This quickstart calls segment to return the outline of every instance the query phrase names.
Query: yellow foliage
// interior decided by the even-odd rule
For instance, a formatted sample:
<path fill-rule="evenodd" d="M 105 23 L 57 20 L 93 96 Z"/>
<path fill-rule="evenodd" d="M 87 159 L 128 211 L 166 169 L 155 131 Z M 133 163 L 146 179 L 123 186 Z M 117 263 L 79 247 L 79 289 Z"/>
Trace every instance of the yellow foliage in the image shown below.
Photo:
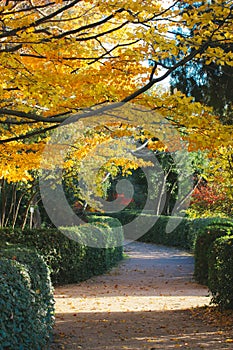
<path fill-rule="evenodd" d="M 54 166 L 63 162 L 64 168 L 79 166 L 90 152 L 97 152 L 98 146 L 115 140 L 118 147 L 118 158 L 123 158 L 117 161 L 113 150 L 107 155 L 101 147 L 101 152 L 96 157 L 110 156 L 114 160 L 113 164 L 108 160 L 105 165 L 109 170 L 110 162 L 115 173 L 117 166 L 122 166 L 125 172 L 136 166 L 133 157 L 127 162 L 123 160 L 128 151 L 126 146 L 130 138 L 142 142 L 149 139 L 148 148 L 155 150 L 174 150 L 180 147 L 177 131 L 181 132 L 180 137 L 188 141 L 190 150 L 208 149 L 211 157 L 215 155 L 221 147 L 231 147 L 232 143 L 231 131 L 220 123 L 217 117 L 213 116 L 210 109 L 177 92 L 173 95 L 148 88 L 163 80 L 164 71 L 169 75 L 175 67 L 184 64 L 192 59 L 205 59 L 208 63 L 215 62 L 222 65 L 233 65 L 233 52 L 224 52 L 221 45 L 232 43 L 231 1 L 223 6 L 222 1 L 206 2 L 197 7 L 194 0 L 186 1 L 191 6 L 187 12 L 163 1 L 106 0 L 82 0 L 75 3 L 58 0 L 51 2 L 40 0 L 24 1 L 4 2 L 0 7 L 0 72 L 1 76 L 0 99 L 0 123 L 1 141 L 13 141 L 1 145 L 0 177 L 4 177 L 11 181 L 30 178 L 30 171 L 40 167 L 41 155 L 46 140 L 43 136 L 39 139 L 40 131 L 58 125 L 74 114 L 82 115 L 85 127 L 77 133 L 76 149 L 70 150 L 65 158 L 62 150 L 52 148 L 51 157 Z M 93 119 L 87 118 L 84 112 L 93 112 L 103 105 L 127 100 L 134 100 L 136 105 L 159 112 L 144 113 L 139 109 L 119 117 L 115 111 L 96 115 Z M 174 67 L 161 68 L 164 64 L 164 60 L 172 57 L 176 60 Z M 181 28 L 186 35 L 179 35 L 179 46 L 174 35 Z M 154 70 L 147 64 L 150 57 L 158 66 Z M 160 141 L 152 141 L 155 136 Z M 188 35 L 192 29 L 194 35 Z"/>

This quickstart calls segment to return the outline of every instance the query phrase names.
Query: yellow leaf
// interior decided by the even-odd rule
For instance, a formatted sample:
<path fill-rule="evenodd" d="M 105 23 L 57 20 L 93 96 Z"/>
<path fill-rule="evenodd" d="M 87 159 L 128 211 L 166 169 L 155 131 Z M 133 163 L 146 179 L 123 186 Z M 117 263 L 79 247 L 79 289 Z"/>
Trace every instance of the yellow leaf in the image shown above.
<path fill-rule="evenodd" d="M 233 339 L 231 338 L 229 338 L 224 341 L 227 343 L 233 343 Z"/>

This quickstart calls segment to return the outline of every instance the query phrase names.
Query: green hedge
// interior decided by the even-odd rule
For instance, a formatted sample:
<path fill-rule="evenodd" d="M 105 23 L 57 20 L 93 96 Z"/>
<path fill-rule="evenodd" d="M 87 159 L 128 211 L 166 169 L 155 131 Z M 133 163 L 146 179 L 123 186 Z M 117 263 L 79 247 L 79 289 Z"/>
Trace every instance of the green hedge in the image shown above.
<path fill-rule="evenodd" d="M 217 224 L 219 223 L 209 225 L 203 228 L 198 232 L 198 236 L 196 241 L 194 253 L 195 259 L 195 263 L 194 276 L 197 281 L 202 284 L 208 285 L 208 274 L 209 268 L 208 264 L 209 254 L 212 245 L 217 238 L 228 235 L 231 235 L 233 231 L 233 224 L 225 222 L 225 224 Z"/>
<path fill-rule="evenodd" d="M 140 215 L 141 211 L 130 209 L 126 209 L 115 213 L 111 213 L 108 215 L 119 220 L 122 225 L 124 225 L 133 221 L 133 219 L 134 219 Z M 153 213 L 148 212 L 147 214 L 149 215 L 153 215 Z M 91 215 L 92 217 L 92 214 L 89 214 L 88 218 L 88 220 Z M 102 216 L 102 214 L 98 214 L 101 216 Z M 96 215 L 95 213 L 94 215 Z"/>
<path fill-rule="evenodd" d="M 222 224 L 227 225 L 232 225 L 232 222 L 224 218 L 206 218 L 190 219 L 186 217 L 183 217 L 155 216 L 151 211 L 141 214 L 141 212 L 134 210 L 125 210 L 120 212 L 110 214 L 120 221 L 124 229 L 126 238 L 131 235 L 129 238 L 139 237 L 138 240 L 143 242 L 159 244 L 170 246 L 176 246 L 193 251 L 195 246 L 196 240 L 199 233 L 205 226 Z M 152 226 L 145 234 L 141 235 L 145 228 L 145 225 Z M 167 230 L 168 222 L 171 227 L 175 227 L 174 230 Z M 127 232 L 127 224 L 130 223 L 130 232 Z M 90 213 L 87 220 L 92 220 L 92 216 Z M 103 218 L 100 213 L 98 217 L 95 213 L 95 217 Z M 135 220 L 139 215 L 140 219 Z M 153 224 L 154 220 L 156 224 Z"/>
<path fill-rule="evenodd" d="M 208 218 L 190 219 L 186 217 L 176 217 L 160 216 L 153 227 L 145 234 L 138 239 L 141 241 L 148 242 L 170 246 L 174 246 L 189 250 L 194 251 L 196 243 L 197 238 L 202 230 L 210 225 L 216 225 L 223 224 L 230 227 L 231 225 L 233 228 L 233 223 L 227 219 L 217 218 Z M 175 228 L 167 233 L 167 226 L 169 222 L 170 227 L 174 227 Z"/>
<path fill-rule="evenodd" d="M 140 241 L 171 246 L 181 247 L 185 249 L 191 249 L 193 242 L 189 240 L 189 228 L 190 222 L 188 219 L 176 217 L 160 216 L 152 227 L 148 232 L 138 239 Z M 167 232 L 167 227 L 168 223 L 175 227 L 171 232 Z M 148 219 L 145 216 L 143 219 L 144 220 Z"/>
<path fill-rule="evenodd" d="M 123 243 L 124 239 L 122 227 L 116 219 L 105 217 L 96 217 L 92 216 L 92 222 L 84 225 L 80 227 L 61 227 L 62 231 L 70 238 L 79 242 L 84 242 L 80 245 L 84 248 L 85 253 L 83 257 L 80 261 L 79 270 L 79 274 L 83 274 L 83 280 L 92 276 L 100 274 L 108 270 L 123 258 Z M 86 243 L 99 246 L 100 248 L 93 247 L 86 245 Z"/>
<path fill-rule="evenodd" d="M 202 230 L 206 227 L 210 225 L 218 225 L 219 223 L 223 223 L 228 224 L 228 220 L 219 218 L 204 218 L 192 219 L 185 217 L 177 217 L 159 216 L 154 226 L 145 234 L 138 240 L 148 242 L 170 246 L 174 246 L 189 250 L 194 251 L 196 243 L 197 238 Z M 168 223 L 172 229 L 173 226 L 175 229 L 167 231 L 167 228 Z"/>
<path fill-rule="evenodd" d="M 53 284 L 77 283 L 94 275 L 100 274 L 109 269 L 118 261 L 122 259 L 123 253 L 123 235 L 121 227 L 117 228 L 118 237 L 116 237 L 114 228 L 119 226 L 114 218 L 105 218 L 101 224 L 97 219 L 92 225 L 86 224 L 75 228 L 73 239 L 69 239 L 70 233 L 70 227 L 62 228 L 66 230 L 67 235 L 56 229 L 48 229 L 26 230 L 23 231 L 19 230 L 4 229 L 0 230 L 0 241 L 21 244 L 28 247 L 35 247 L 42 256 L 49 267 L 51 272 L 51 277 Z M 101 237 L 105 237 L 105 247 L 101 248 L 95 248 L 89 247 L 79 243 L 85 240 L 86 235 L 92 235 L 98 241 L 98 232 Z M 114 241 L 118 246 L 114 248 L 110 248 Z"/>
<path fill-rule="evenodd" d="M 150 212 L 141 214 L 140 212 L 133 210 L 127 210 L 117 213 L 111 214 L 112 216 L 117 218 L 121 223 L 123 227 L 126 238 L 133 239 L 137 238 L 137 240 L 143 242 L 159 244 L 182 247 L 186 249 L 192 249 L 193 245 L 192 237 L 189 237 L 189 232 L 190 220 L 186 218 L 175 217 L 161 216 L 156 216 Z M 165 231 L 168 223 L 172 226 L 176 228 L 169 233 Z M 146 226 L 150 227 L 146 233 L 142 234 Z M 88 220 L 92 220 L 92 215 L 88 215 Z M 126 225 L 130 223 L 129 229 Z M 102 215 L 99 215 L 100 220 Z"/>
<path fill-rule="evenodd" d="M 14 350 L 26 350 L 31 349 L 40 350 L 47 345 L 52 332 L 54 321 L 54 307 L 53 292 L 48 268 L 44 261 L 36 251 L 14 246 L 2 248 L 0 252 L 0 339 L 1 349 Z"/>
<path fill-rule="evenodd" d="M 192 219 L 191 222 L 189 235 L 192 236 L 193 236 L 194 246 L 195 248 L 197 237 L 202 234 L 203 230 L 205 230 L 206 227 L 212 226 L 216 226 L 233 227 L 233 222 L 231 219 L 216 217 L 209 217 L 205 218 L 200 218 Z"/>
<path fill-rule="evenodd" d="M 209 289 L 212 293 L 212 303 L 219 305 L 221 309 L 233 309 L 233 236 L 226 236 L 216 239 L 212 246 L 209 256 L 208 263 L 209 267 L 208 284 Z"/>

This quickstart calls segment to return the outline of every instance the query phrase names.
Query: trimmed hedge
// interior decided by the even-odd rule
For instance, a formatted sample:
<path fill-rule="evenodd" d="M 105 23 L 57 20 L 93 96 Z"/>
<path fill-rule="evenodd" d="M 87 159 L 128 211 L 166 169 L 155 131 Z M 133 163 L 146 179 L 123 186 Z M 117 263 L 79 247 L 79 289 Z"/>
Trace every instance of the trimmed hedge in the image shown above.
<path fill-rule="evenodd" d="M 180 217 L 159 216 L 154 226 L 146 233 L 141 237 L 137 240 L 145 242 L 160 244 L 168 246 L 172 246 L 181 247 L 185 249 L 191 249 L 193 245 L 193 242 L 189 240 L 189 234 L 190 220 L 185 218 L 181 219 Z M 168 223 L 175 228 L 171 232 L 167 232 L 166 228 L 167 228 Z M 145 217 L 142 219 L 144 220 L 147 218 Z"/>
<path fill-rule="evenodd" d="M 210 225 L 215 225 L 222 224 L 232 226 L 233 224 L 230 220 L 223 218 L 206 218 L 190 219 L 186 217 L 182 217 L 156 216 L 151 212 L 142 213 L 135 210 L 125 210 L 120 212 L 109 214 L 121 221 L 126 237 L 131 234 L 131 238 L 138 237 L 138 241 L 179 247 L 193 251 L 200 231 L 204 228 Z M 93 216 L 102 220 L 101 214 L 88 214 L 88 221 L 93 220 Z M 146 226 L 151 220 L 151 227 L 145 234 L 141 235 Z M 131 232 L 127 232 L 127 224 L 131 222 L 130 229 Z M 174 230 L 167 230 L 168 222 L 171 227 L 175 227 Z M 140 220 L 134 220 L 140 215 Z M 156 220 L 155 224 L 152 223 Z"/>
<path fill-rule="evenodd" d="M 67 236 L 57 229 L 40 229 L 26 230 L 22 231 L 18 229 L 13 230 L 9 229 L 4 229 L 0 230 L 0 241 L 23 245 L 29 247 L 34 247 L 43 257 L 50 269 L 51 273 L 51 277 L 53 284 L 77 283 L 86 279 L 94 275 L 100 274 L 109 269 L 123 258 L 123 233 L 121 227 L 118 227 L 118 238 L 115 238 L 115 232 L 114 227 L 119 226 L 114 218 L 104 218 L 104 226 L 100 222 L 96 221 L 93 225 L 85 224 L 75 228 L 75 233 L 76 237 L 68 238 L 69 234 L 69 227 L 63 228 L 67 230 Z M 80 243 L 83 237 L 84 242 L 87 234 L 92 235 L 98 239 L 96 233 L 101 231 L 105 241 L 105 247 L 101 248 L 92 248 Z M 114 238 L 118 246 L 111 248 Z M 96 229 L 102 225 L 102 229 Z"/>
<path fill-rule="evenodd" d="M 233 309 L 233 236 L 225 236 L 215 240 L 212 246 L 209 256 L 208 263 L 209 267 L 208 282 L 208 286 L 212 294 L 212 303 L 219 305 L 221 309 Z"/>
<path fill-rule="evenodd" d="M 225 222 L 224 224 L 212 224 L 205 227 L 198 232 L 198 236 L 196 241 L 194 254 L 195 258 L 195 263 L 194 276 L 197 281 L 202 284 L 208 285 L 208 274 L 209 268 L 208 264 L 209 254 L 211 248 L 215 240 L 220 237 L 232 234 L 233 230 L 233 224 L 229 222 Z"/>
<path fill-rule="evenodd" d="M 231 225 L 233 228 L 233 223 L 227 219 L 217 218 L 203 218 L 193 219 L 176 217 L 160 216 L 153 227 L 144 235 L 138 240 L 140 241 L 161 244 L 169 246 L 173 246 L 178 247 L 192 251 L 196 250 L 195 249 L 197 237 L 198 237 L 201 231 L 210 225 L 216 225 L 223 224 L 230 227 Z M 171 227 L 175 227 L 174 230 L 167 232 L 167 227 L 168 221 Z"/>
<path fill-rule="evenodd" d="M 209 217 L 205 218 L 201 218 L 193 219 L 191 221 L 192 223 L 190 227 L 190 235 L 194 235 L 194 248 L 195 246 L 197 237 L 202 234 L 202 231 L 205 230 L 206 227 L 213 226 L 211 227 L 216 226 L 233 227 L 233 222 L 232 220 L 227 218 L 213 217 Z"/>
<path fill-rule="evenodd" d="M 194 244 L 192 238 L 189 237 L 190 228 L 190 224 L 191 220 L 186 218 L 175 217 L 161 216 L 156 216 L 150 212 L 146 213 L 140 214 L 140 212 L 133 210 L 126 210 L 121 212 L 112 214 L 111 215 L 119 220 L 124 230 L 125 238 L 134 240 L 136 236 L 138 241 L 149 243 L 161 244 L 171 246 L 175 246 L 182 247 L 186 249 L 192 249 Z M 168 233 L 166 229 L 168 222 L 172 226 L 176 228 Z M 145 234 L 141 234 L 145 228 L 145 226 L 149 226 L 150 228 Z M 92 215 L 88 215 L 88 221 L 92 220 Z M 101 213 L 99 216 L 94 216 L 102 220 Z M 126 227 L 130 222 L 130 228 Z M 139 219 L 135 220 L 138 216 L 139 214 Z"/>
<path fill-rule="evenodd" d="M 80 245 L 84 248 L 85 253 L 83 258 L 80 262 L 79 267 L 79 274 L 83 274 L 83 280 L 95 275 L 101 274 L 108 270 L 123 258 L 123 243 L 124 239 L 122 227 L 119 224 L 118 220 L 112 218 L 104 217 L 100 219 L 97 217 L 92 217 L 92 223 L 86 224 L 80 227 L 63 227 L 61 228 L 67 237 L 78 242 L 84 242 Z"/>
<path fill-rule="evenodd" d="M 14 350 L 23 350 L 32 349 L 39 350 L 44 349 L 47 345 L 51 335 L 54 322 L 54 307 L 53 292 L 48 267 L 44 261 L 35 250 L 31 250 L 15 246 L 12 246 L 1 249 L 0 254 L 0 339 L 1 349 Z"/>

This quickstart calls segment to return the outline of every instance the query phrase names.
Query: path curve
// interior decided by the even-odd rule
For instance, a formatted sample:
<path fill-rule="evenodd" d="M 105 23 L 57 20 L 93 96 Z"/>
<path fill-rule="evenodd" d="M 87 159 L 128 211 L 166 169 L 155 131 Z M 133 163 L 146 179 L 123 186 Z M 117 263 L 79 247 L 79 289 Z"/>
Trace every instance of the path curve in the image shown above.
<path fill-rule="evenodd" d="M 125 246 L 125 253 L 129 256 L 116 267 L 104 275 L 94 277 L 79 284 L 62 286 L 55 289 L 56 313 L 56 323 L 54 339 L 51 349 L 115 350 L 124 349 L 132 350 L 143 349 L 201 349 L 205 348 L 212 349 L 230 349 L 232 344 L 227 344 L 223 338 L 223 334 L 214 328 L 203 324 L 201 320 L 193 319 L 190 308 L 209 304 L 210 298 L 207 288 L 196 283 L 193 279 L 194 260 L 190 253 L 173 248 L 137 242 L 133 242 Z"/>

